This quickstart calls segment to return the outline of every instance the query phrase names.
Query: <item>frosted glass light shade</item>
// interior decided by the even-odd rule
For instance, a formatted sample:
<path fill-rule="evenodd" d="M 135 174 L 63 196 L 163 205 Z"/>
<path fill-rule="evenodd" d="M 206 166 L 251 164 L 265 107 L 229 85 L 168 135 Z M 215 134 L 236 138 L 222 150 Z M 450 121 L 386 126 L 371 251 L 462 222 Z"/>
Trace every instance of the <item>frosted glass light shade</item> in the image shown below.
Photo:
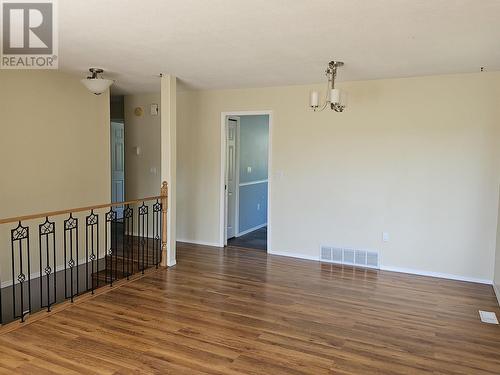
<path fill-rule="evenodd" d="M 330 102 L 333 103 L 339 103 L 340 105 L 340 100 L 341 94 L 339 89 L 331 89 L 330 98 Z"/>
<path fill-rule="evenodd" d="M 319 95 L 317 91 L 312 91 L 310 94 L 310 107 L 318 107 L 319 103 Z"/>
<path fill-rule="evenodd" d="M 106 91 L 114 82 L 115 81 L 107 79 L 99 78 L 87 78 L 81 80 L 82 84 L 91 92 L 97 95 L 99 95 Z"/>

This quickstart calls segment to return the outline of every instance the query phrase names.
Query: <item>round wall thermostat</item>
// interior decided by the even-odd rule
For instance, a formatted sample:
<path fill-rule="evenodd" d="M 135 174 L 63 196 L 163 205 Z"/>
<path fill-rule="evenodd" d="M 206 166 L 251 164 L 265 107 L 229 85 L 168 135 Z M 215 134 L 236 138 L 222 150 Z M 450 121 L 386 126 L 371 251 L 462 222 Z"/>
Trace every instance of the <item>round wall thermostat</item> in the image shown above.
<path fill-rule="evenodd" d="M 141 107 L 136 107 L 134 110 L 134 114 L 139 117 L 144 115 L 144 109 Z"/>

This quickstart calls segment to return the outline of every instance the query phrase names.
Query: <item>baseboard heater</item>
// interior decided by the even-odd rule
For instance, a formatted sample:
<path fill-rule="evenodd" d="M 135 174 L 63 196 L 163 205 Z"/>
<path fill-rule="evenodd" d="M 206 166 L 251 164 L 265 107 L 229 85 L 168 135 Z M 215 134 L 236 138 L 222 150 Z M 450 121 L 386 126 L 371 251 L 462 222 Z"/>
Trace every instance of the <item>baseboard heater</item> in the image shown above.
<path fill-rule="evenodd" d="M 320 261 L 325 262 L 370 268 L 379 269 L 379 253 L 375 250 L 368 250 L 348 248 L 344 248 L 322 245 L 320 249 Z"/>

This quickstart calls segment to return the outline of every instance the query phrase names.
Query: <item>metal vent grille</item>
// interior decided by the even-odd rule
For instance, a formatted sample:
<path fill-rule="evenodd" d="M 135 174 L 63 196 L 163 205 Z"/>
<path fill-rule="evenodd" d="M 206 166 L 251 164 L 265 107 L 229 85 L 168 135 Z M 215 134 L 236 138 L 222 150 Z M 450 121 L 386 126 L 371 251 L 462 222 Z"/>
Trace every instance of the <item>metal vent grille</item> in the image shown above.
<path fill-rule="evenodd" d="M 358 266 L 372 268 L 379 268 L 379 253 L 375 250 L 369 250 L 346 248 L 335 247 L 323 245 L 320 249 L 320 261 L 334 263 Z"/>
<path fill-rule="evenodd" d="M 355 262 L 355 251 L 350 249 L 344 249 L 343 259 L 343 263 L 350 264 L 354 264 Z"/>
<path fill-rule="evenodd" d="M 330 247 L 322 247 L 321 250 L 321 259 L 324 259 L 329 261 L 333 260 L 332 257 L 332 248 Z"/>
<path fill-rule="evenodd" d="M 332 255 L 332 261 L 337 263 L 341 263 L 343 259 L 343 250 L 338 248 L 333 248 Z"/>
<path fill-rule="evenodd" d="M 366 265 L 366 251 L 362 250 L 355 250 L 355 264 L 358 265 Z"/>
<path fill-rule="evenodd" d="M 379 267 L 379 256 L 377 252 L 367 251 L 367 260 L 366 265 L 370 267 L 380 268 Z"/>

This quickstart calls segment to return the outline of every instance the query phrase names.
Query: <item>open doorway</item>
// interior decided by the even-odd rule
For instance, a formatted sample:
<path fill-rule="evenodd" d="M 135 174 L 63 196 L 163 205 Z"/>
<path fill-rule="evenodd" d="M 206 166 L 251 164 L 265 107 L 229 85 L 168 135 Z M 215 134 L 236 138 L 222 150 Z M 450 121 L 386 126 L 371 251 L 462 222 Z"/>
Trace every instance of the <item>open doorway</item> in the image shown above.
<path fill-rule="evenodd" d="M 111 113 L 110 130 L 111 172 L 111 199 L 112 203 L 121 202 L 125 201 L 125 137 L 124 114 L 124 96 L 111 96 L 110 101 L 110 115 Z M 123 207 L 116 207 L 117 217 L 122 219 L 123 213 Z"/>
<path fill-rule="evenodd" d="M 223 147 L 222 157 L 223 179 L 221 199 L 223 199 L 222 218 L 221 223 L 223 230 L 221 235 L 222 245 L 257 249 L 269 251 L 269 206 L 270 136 L 271 112 L 239 112 L 223 114 L 222 130 L 221 134 Z"/>

